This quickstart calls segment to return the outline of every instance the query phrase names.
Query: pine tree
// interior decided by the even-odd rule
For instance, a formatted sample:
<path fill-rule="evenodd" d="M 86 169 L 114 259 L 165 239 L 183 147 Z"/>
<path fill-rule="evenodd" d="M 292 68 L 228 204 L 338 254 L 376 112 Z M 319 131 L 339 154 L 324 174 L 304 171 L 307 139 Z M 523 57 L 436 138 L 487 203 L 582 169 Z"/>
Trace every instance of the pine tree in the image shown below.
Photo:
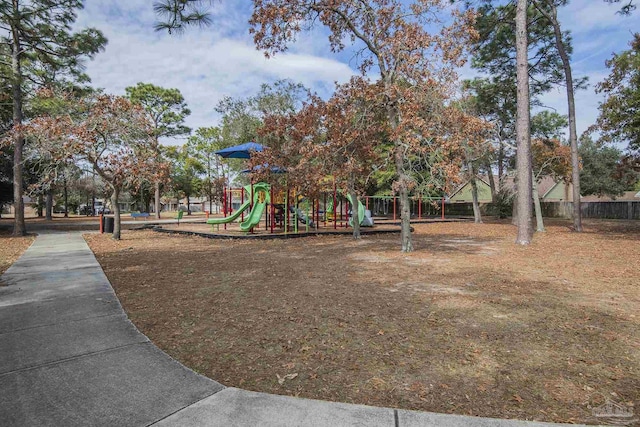
<path fill-rule="evenodd" d="M 127 87 L 125 90 L 129 99 L 134 103 L 141 105 L 147 114 L 154 127 L 154 134 L 156 146 L 159 146 L 159 139 L 165 137 L 183 136 L 190 134 L 191 130 L 184 125 L 184 120 L 191 113 L 186 104 L 182 95 L 178 89 L 168 89 L 146 83 L 139 82 L 135 87 Z M 154 182 L 154 189 L 155 217 L 160 220 L 160 181 Z"/>
<path fill-rule="evenodd" d="M 25 140 L 21 129 L 24 117 L 25 90 L 25 78 L 27 74 L 24 61 L 51 67 L 61 72 L 81 69 L 83 57 L 92 57 L 104 47 L 106 40 L 98 30 L 86 29 L 76 33 L 72 33 L 72 27 L 77 17 L 76 12 L 84 6 L 82 0 L 12 0 L 0 2 L 0 26 L 6 33 L 4 42 L 10 47 L 11 66 L 9 72 L 13 110 L 12 115 L 13 128 L 12 143 L 14 154 L 13 177 L 15 214 L 14 235 L 21 236 L 27 233 L 24 219 L 23 186 L 23 153 Z"/>

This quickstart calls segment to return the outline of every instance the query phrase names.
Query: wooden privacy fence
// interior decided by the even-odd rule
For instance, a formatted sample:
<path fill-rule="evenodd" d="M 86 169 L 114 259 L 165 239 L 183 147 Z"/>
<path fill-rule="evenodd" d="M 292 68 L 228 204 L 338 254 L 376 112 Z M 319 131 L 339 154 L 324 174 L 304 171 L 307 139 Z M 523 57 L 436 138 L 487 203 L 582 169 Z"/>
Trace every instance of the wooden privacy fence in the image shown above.
<path fill-rule="evenodd" d="M 640 220 L 640 200 L 638 201 L 619 201 L 597 202 L 581 202 L 582 218 L 607 219 L 631 219 Z M 541 202 L 541 208 L 544 217 L 555 218 L 572 218 L 573 202 Z M 473 216 L 472 203 L 448 203 L 445 208 L 448 215 Z M 481 204 L 481 212 L 485 215 L 493 211 L 491 203 Z"/>
<path fill-rule="evenodd" d="M 640 201 L 609 201 L 605 202 L 581 202 L 581 212 L 583 218 L 618 219 L 633 219 L 640 220 Z M 542 202 L 543 215 L 550 217 L 570 218 L 572 214 L 573 202 Z"/>

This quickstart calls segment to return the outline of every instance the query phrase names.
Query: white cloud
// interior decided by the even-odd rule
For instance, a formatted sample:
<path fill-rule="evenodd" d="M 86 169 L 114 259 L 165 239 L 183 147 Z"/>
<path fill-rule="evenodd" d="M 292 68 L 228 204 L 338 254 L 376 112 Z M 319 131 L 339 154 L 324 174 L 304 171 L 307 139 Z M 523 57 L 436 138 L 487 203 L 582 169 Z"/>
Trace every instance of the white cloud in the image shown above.
<path fill-rule="evenodd" d="M 150 1 L 114 0 L 90 0 L 80 14 L 77 27 L 94 26 L 104 31 L 110 41 L 105 52 L 100 54 L 88 66 L 87 70 L 95 86 L 105 88 L 109 93 L 124 94 L 124 88 L 141 81 L 182 90 L 192 112 L 187 124 L 192 127 L 216 125 L 218 118 L 213 109 L 223 96 L 242 97 L 254 94 L 263 83 L 282 78 L 298 81 L 326 96 L 332 90 L 334 81 L 343 82 L 356 72 L 352 49 L 339 54 L 331 53 L 327 39 L 327 30 L 319 25 L 307 33 L 301 33 L 288 52 L 267 60 L 253 45 L 247 22 L 252 9 L 251 0 L 227 0 L 212 3 L 213 26 L 202 29 L 193 28 L 178 37 L 156 32 L 152 28 L 156 19 Z M 593 86 L 609 73 L 603 63 L 611 54 L 628 48 L 631 32 L 640 28 L 640 12 L 626 18 L 615 13 L 617 8 L 600 0 L 575 0 L 559 10 L 561 25 L 572 32 L 574 49 L 573 64 L 575 76 L 590 76 L 591 88 L 576 94 L 578 131 L 582 132 L 595 120 L 601 96 L 594 93 Z M 556 88 L 543 98 L 543 103 L 566 115 L 566 102 L 563 88 Z M 467 65 L 461 70 L 461 77 L 468 78 L 477 74 Z"/>
<path fill-rule="evenodd" d="M 103 87 L 108 93 L 123 94 L 125 87 L 134 85 L 138 82 L 146 82 L 169 88 L 179 88 L 193 113 L 186 122 L 190 127 L 211 126 L 217 124 L 218 118 L 214 111 L 215 106 L 224 96 L 243 97 L 256 93 L 262 83 L 287 78 L 324 93 L 333 86 L 333 82 L 346 82 L 354 72 L 348 65 L 331 58 L 319 56 L 320 43 L 307 41 L 297 45 L 294 52 L 279 54 L 267 60 L 262 53 L 256 50 L 246 32 L 238 31 L 239 22 L 248 17 L 241 17 L 231 8 L 226 16 L 223 9 L 217 9 L 213 21 L 227 23 L 200 30 L 194 28 L 182 35 L 174 36 L 153 32 L 154 16 L 148 3 L 143 6 L 120 0 L 116 2 L 92 2 L 91 7 L 83 11 L 78 26 L 93 26 L 102 30 L 109 40 L 106 51 L 87 64 L 87 71 L 96 87 Z"/>
<path fill-rule="evenodd" d="M 601 30 L 627 30 L 633 28 L 638 28 L 638 17 L 633 15 L 629 16 L 622 16 L 616 12 L 620 9 L 620 3 L 616 4 L 611 4 L 601 0 L 580 0 L 571 2 L 565 7 L 559 8 L 558 12 L 561 23 L 574 34 L 589 34 Z"/>

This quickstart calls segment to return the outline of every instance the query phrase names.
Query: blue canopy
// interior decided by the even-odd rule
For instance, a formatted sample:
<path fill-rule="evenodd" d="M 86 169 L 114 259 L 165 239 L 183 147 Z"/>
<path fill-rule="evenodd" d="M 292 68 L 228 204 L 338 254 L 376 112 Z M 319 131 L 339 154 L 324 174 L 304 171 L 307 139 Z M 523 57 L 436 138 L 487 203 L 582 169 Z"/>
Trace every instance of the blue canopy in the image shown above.
<path fill-rule="evenodd" d="M 231 158 L 250 159 L 252 150 L 253 151 L 259 152 L 263 151 L 263 145 L 253 142 L 247 142 L 247 143 L 235 146 L 222 149 L 215 152 L 215 154 L 219 155 L 224 158 Z"/>

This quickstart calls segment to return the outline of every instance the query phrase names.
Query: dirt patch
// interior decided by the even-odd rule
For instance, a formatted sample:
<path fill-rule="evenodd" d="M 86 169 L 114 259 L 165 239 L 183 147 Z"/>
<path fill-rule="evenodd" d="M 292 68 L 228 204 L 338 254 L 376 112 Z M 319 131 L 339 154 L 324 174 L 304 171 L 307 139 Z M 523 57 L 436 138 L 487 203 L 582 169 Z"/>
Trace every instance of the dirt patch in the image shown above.
<path fill-rule="evenodd" d="M 164 350 L 188 366 L 224 384 L 258 391 L 339 401 L 440 412 L 560 422 L 598 423 L 590 408 L 608 398 L 640 413 L 640 283 L 638 272 L 640 223 L 586 221 L 586 233 L 571 233 L 568 222 L 550 222 L 547 233 L 537 234 L 531 247 L 515 247 L 515 229 L 508 223 L 471 224 L 465 223 L 415 224 L 414 253 L 400 254 L 398 235 L 370 235 L 357 242 L 346 236 L 325 236 L 279 241 L 212 240 L 142 231 L 123 233 L 123 241 L 116 242 L 105 236 L 86 236 L 133 322 Z"/>
<path fill-rule="evenodd" d="M 36 237 L 30 235 L 23 237 L 13 237 L 10 232 L 0 231 L 0 274 L 4 273 L 24 252 L 32 243 Z M 4 285 L 1 281 L 0 286 Z"/>

